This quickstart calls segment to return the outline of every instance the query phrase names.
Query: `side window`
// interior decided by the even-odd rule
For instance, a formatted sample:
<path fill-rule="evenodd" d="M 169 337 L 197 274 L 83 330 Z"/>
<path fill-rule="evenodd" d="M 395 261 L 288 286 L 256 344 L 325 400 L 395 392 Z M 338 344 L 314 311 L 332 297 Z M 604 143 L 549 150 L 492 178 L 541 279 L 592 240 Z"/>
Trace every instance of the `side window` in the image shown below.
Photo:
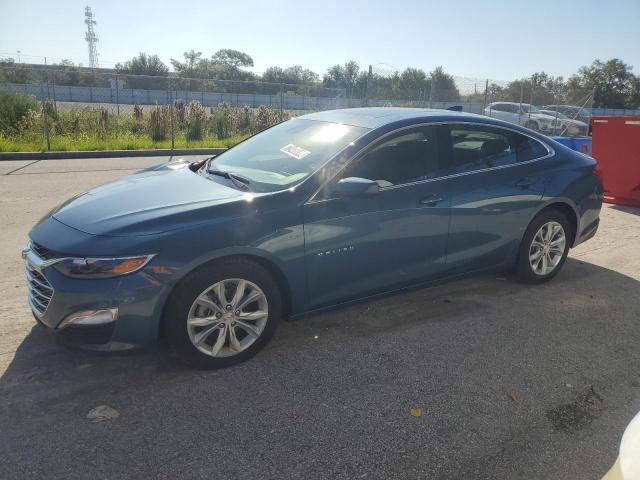
<path fill-rule="evenodd" d="M 516 149 L 517 161 L 520 162 L 532 160 L 543 157 L 549 153 L 546 147 L 540 142 L 530 137 L 518 134 L 515 134 L 517 143 Z"/>
<path fill-rule="evenodd" d="M 489 126 L 469 125 L 451 125 L 449 130 L 451 139 L 452 159 L 452 168 L 454 173 L 463 173 L 513 164 L 518 161 L 515 146 L 515 135 L 509 131 Z"/>
<path fill-rule="evenodd" d="M 421 127 L 416 129 L 406 130 L 376 145 L 361 157 L 351 162 L 341 173 L 335 181 L 349 177 L 359 177 L 377 181 L 381 188 L 424 180 L 437 177 L 445 173 L 440 163 L 437 142 L 437 131 L 435 127 Z"/>
<path fill-rule="evenodd" d="M 496 104 L 491 107 L 491 110 L 500 111 L 507 111 L 504 104 Z"/>

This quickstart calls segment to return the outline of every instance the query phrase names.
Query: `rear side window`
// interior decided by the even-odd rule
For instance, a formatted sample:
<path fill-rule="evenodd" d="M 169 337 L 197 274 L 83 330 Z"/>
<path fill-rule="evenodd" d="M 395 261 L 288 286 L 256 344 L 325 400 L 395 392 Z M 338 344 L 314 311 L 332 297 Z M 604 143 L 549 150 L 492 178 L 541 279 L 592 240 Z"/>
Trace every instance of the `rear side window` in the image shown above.
<path fill-rule="evenodd" d="M 516 153 L 518 162 L 528 161 L 543 157 L 549 153 L 546 147 L 540 142 L 530 137 L 518 134 L 516 133 L 517 141 Z"/>
<path fill-rule="evenodd" d="M 449 130 L 451 143 L 452 159 L 452 168 L 455 173 L 464 173 L 513 164 L 518 161 L 516 152 L 514 135 L 509 131 L 487 126 L 471 125 L 452 125 Z"/>
<path fill-rule="evenodd" d="M 450 125 L 449 132 L 451 147 L 451 164 L 453 173 L 465 173 L 497 167 L 502 167 L 543 157 L 548 154 L 548 150 L 540 141 L 519 133 L 497 127 L 478 125 Z"/>

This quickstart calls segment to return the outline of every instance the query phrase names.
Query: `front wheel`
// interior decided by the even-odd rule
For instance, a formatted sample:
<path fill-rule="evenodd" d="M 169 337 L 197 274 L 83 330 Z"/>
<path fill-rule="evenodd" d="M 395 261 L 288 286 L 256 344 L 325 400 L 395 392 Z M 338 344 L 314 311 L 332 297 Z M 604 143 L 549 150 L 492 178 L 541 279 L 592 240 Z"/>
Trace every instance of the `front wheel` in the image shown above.
<path fill-rule="evenodd" d="M 164 317 L 165 337 L 170 345 L 186 363 L 196 367 L 209 369 L 224 367 L 243 362 L 257 353 L 267 342 L 274 332 L 281 315 L 281 299 L 277 285 L 267 270 L 253 261 L 239 258 L 220 261 L 199 269 L 189 275 L 180 283 L 171 297 Z"/>
<path fill-rule="evenodd" d="M 520 280 L 526 283 L 540 283 L 550 280 L 559 272 L 565 262 L 570 248 L 571 228 L 564 214 L 556 210 L 540 213 L 531 223 L 524 234 L 520 248 L 517 263 L 517 273 Z"/>

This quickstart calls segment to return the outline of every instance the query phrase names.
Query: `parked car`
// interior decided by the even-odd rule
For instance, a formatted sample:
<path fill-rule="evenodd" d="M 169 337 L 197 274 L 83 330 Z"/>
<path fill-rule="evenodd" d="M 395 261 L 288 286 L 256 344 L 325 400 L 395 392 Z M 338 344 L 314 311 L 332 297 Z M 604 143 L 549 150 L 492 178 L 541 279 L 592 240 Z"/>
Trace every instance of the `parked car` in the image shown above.
<path fill-rule="evenodd" d="M 165 339 L 187 363 L 204 368 L 216 368 L 247 360 L 266 344 L 280 321 L 419 285 L 431 285 L 469 274 L 515 269 L 520 280 L 533 284 L 548 281 L 561 270 L 570 248 L 592 237 L 598 228 L 603 189 L 595 173 L 595 161 L 533 131 L 488 117 L 440 110 L 389 108 L 365 108 L 319 112 L 289 120 L 258 134 L 215 158 L 193 163 L 175 161 L 150 168 L 76 196 L 51 211 L 31 230 L 25 251 L 30 306 L 38 322 L 70 341 L 95 350 L 127 349 Z"/>
<path fill-rule="evenodd" d="M 522 125 L 533 130 L 547 134 L 551 134 L 560 127 L 560 122 L 553 116 L 542 114 L 535 106 L 511 102 L 493 102 L 486 107 L 484 111 L 485 115 L 519 125 Z"/>
<path fill-rule="evenodd" d="M 586 136 L 588 133 L 588 124 L 580 121 L 571 119 L 562 113 L 550 110 L 540 109 L 540 113 L 551 116 L 558 119 L 560 123 L 560 127 L 552 133 L 555 135 L 574 136 Z"/>
<path fill-rule="evenodd" d="M 543 109 L 553 111 L 553 112 L 557 111 L 563 114 L 572 120 L 576 120 L 585 123 L 588 127 L 588 135 L 591 135 L 591 119 L 592 115 L 588 110 L 582 107 L 567 105 L 547 105 L 542 107 Z"/>

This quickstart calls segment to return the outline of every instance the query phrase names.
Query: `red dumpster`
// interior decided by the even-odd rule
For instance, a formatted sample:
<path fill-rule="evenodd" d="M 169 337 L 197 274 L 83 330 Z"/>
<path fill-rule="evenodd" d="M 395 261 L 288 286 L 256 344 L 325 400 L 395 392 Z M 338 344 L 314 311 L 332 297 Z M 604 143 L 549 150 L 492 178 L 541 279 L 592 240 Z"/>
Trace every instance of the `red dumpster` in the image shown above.
<path fill-rule="evenodd" d="M 598 161 L 598 171 L 604 187 L 606 202 L 640 207 L 640 116 L 593 116 L 592 121 L 592 156 Z"/>

